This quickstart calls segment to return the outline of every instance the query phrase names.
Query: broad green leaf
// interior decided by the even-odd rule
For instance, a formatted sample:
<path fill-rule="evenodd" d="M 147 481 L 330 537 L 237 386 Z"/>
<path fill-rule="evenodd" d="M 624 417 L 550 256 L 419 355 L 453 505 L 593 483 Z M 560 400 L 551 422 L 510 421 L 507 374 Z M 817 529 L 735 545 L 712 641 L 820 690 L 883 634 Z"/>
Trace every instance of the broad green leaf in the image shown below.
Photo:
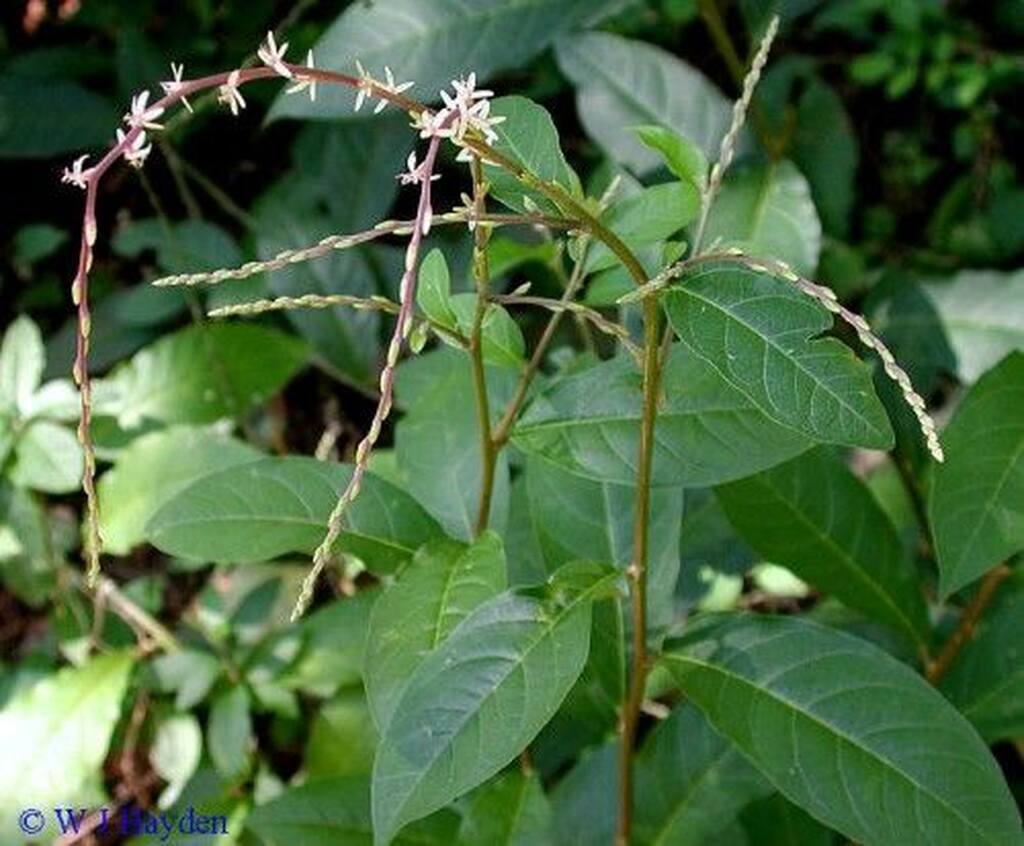
<path fill-rule="evenodd" d="M 556 465 L 536 456 L 529 456 L 526 475 L 532 525 L 548 568 L 553 570 L 569 561 L 582 559 L 609 562 L 624 571 L 632 559 L 635 487 L 595 481 L 571 474 Z M 649 596 L 648 623 L 653 631 L 664 628 L 672 619 L 675 584 L 679 571 L 679 533 L 683 511 L 683 491 L 678 488 L 658 488 L 651 493 L 651 517 L 648 528 L 649 548 Z"/>
<path fill-rule="evenodd" d="M 11 482 L 24 488 L 53 493 L 67 493 L 77 489 L 80 483 L 84 462 L 81 447 L 74 433 L 66 427 L 44 420 L 38 420 L 31 423 L 17 439 L 14 449 L 14 457 L 9 472 Z"/>
<path fill-rule="evenodd" d="M 22 226 L 15 234 L 12 243 L 13 254 L 12 259 L 15 264 L 24 267 L 29 267 L 48 258 L 53 255 L 68 241 L 70 236 L 67 230 L 59 228 L 48 223 L 36 223 Z"/>
<path fill-rule="evenodd" d="M 811 447 L 814 441 L 790 427 L 778 424 L 738 387 L 732 387 L 712 366 L 678 343 L 673 348 L 662 377 L 664 399 L 655 430 L 653 482 L 656 486 L 708 486 L 743 477 L 795 456 Z M 514 443 L 524 451 L 539 454 L 571 472 L 597 481 L 635 485 L 639 427 L 642 408 L 641 375 L 633 359 L 619 357 L 558 381 L 531 403 L 513 430 Z"/>
<path fill-rule="evenodd" d="M 318 780 L 290 789 L 272 801 L 253 809 L 245 821 L 246 831 L 255 835 L 263 846 L 293 846 L 297 843 L 307 846 L 372 846 L 373 840 L 370 806 L 370 785 L 367 778 L 359 775 Z M 451 846 L 457 835 L 460 817 L 451 811 L 444 810 L 407 828 L 393 841 L 396 846 Z"/>
<path fill-rule="evenodd" d="M 257 460 L 263 457 L 259 451 L 238 440 L 209 430 L 186 426 L 174 426 L 136 438 L 119 456 L 115 466 L 101 477 L 98 486 L 102 533 L 105 551 L 112 554 L 123 555 L 145 540 L 145 525 L 161 506 L 194 481 L 219 470 Z"/>
<path fill-rule="evenodd" d="M 443 253 L 439 248 L 433 248 L 420 263 L 416 296 L 417 304 L 426 316 L 437 324 L 452 330 L 457 329 L 457 318 L 452 308 L 451 282 L 449 269 Z"/>
<path fill-rule="evenodd" d="M 474 70 L 480 82 L 500 71 L 520 66 L 545 49 L 558 36 L 579 26 L 595 23 L 623 5 L 622 0 L 565 0 L 556 4 L 545 0 L 379 0 L 369 5 L 359 3 L 349 6 L 332 24 L 313 47 L 318 62 L 333 70 L 354 73 L 357 59 L 371 73 L 381 77 L 384 66 L 390 66 L 398 80 L 416 80 L 415 95 L 428 102 L 437 97 L 437 92 L 449 85 L 451 78 Z M 343 86 L 320 86 L 315 103 L 304 97 L 280 96 L 271 110 L 271 117 L 353 118 L 354 92 Z"/>
<path fill-rule="evenodd" d="M 493 143 L 493 148 L 545 182 L 556 184 L 570 194 L 578 197 L 582 194 L 579 179 L 566 160 L 560 146 L 558 132 L 547 110 L 527 98 L 519 96 L 509 96 L 492 100 L 491 115 L 505 119 L 494 128 L 498 138 Z M 486 165 L 485 171 L 491 195 L 514 211 L 528 211 L 523 196 L 528 196 L 536 206 L 554 213 L 558 212 L 558 206 L 539 192 L 528 189 L 504 169 Z"/>
<path fill-rule="evenodd" d="M 396 390 L 399 401 L 411 411 L 396 425 L 395 444 L 397 461 L 404 485 L 442 525 L 449 536 L 465 540 L 473 538 L 478 513 L 482 473 L 481 447 L 470 361 L 464 352 L 443 348 L 402 364 L 398 372 Z M 509 489 L 508 455 L 504 452 L 498 456 L 488 526 L 497 531 L 503 531 L 507 517 Z M 509 399 L 516 383 L 516 374 L 506 368 L 488 368 L 486 375 L 493 426 Z"/>
<path fill-rule="evenodd" d="M 820 820 L 860 843 L 899 846 L 913 842 L 944 844 L 984 843 L 1002 846 L 1023 843 L 1019 813 L 997 764 L 972 727 L 940 694 L 912 670 L 861 639 L 794 617 L 761 617 L 741 614 L 712 616 L 696 623 L 661 659 L 687 697 L 706 714 L 712 725 L 740 748 L 781 793 Z"/>
<path fill-rule="evenodd" d="M 104 797 L 101 767 L 121 711 L 121 704 L 133 664 L 131 655 L 126 652 L 113 652 L 90 659 L 79 668 L 66 668 L 17 693 L 0 711 L 0 746 L 4 751 L 4 766 L 0 768 L 0 842 L 4 846 L 21 846 L 25 837 L 16 827 L 17 816 L 24 808 L 93 807 L 102 804 Z"/>
<path fill-rule="evenodd" d="M 374 381 L 381 320 L 379 312 L 370 309 L 357 310 L 349 306 L 338 305 L 323 309 L 288 310 L 284 313 L 288 320 L 309 343 L 320 363 L 342 378 L 361 383 Z M 379 293 L 371 262 L 364 252 L 349 249 L 334 251 L 316 260 L 287 266 L 268 275 L 267 286 L 273 296 L 298 296 L 311 293 L 325 295 L 343 294 L 366 297 Z M 305 247 L 337 231 L 337 226 L 323 215 L 304 215 L 287 206 L 274 205 L 261 215 L 258 242 L 260 257 L 266 259 L 284 250 Z"/>
<path fill-rule="evenodd" d="M 372 718 L 367 699 L 360 688 L 352 688 L 339 693 L 320 708 L 313 719 L 306 747 L 304 770 L 307 780 L 317 780 L 329 777 L 355 775 L 370 776 L 377 740 L 377 733 L 372 726 Z"/>
<path fill-rule="evenodd" d="M 629 247 L 638 253 L 645 246 L 658 245 L 660 251 L 663 242 L 692 221 L 697 215 L 699 208 L 699 198 L 689 185 L 678 182 L 670 182 L 644 188 L 638 193 L 627 196 L 613 203 L 602 216 L 602 221 Z M 618 260 L 607 246 L 598 242 L 588 252 L 586 260 L 587 271 L 591 272 L 613 266 Z"/>
<path fill-rule="evenodd" d="M 692 189 L 698 202 L 707 185 L 709 166 L 707 157 L 701 149 L 679 134 L 661 126 L 649 125 L 636 127 L 634 131 L 643 144 L 658 153 L 671 173 Z"/>
<path fill-rule="evenodd" d="M 326 699 L 338 690 L 361 682 L 370 612 L 380 593 L 373 589 L 362 589 L 355 596 L 338 600 L 325 605 L 303 619 L 300 625 L 303 642 L 303 650 L 297 662 L 280 681 L 291 688 L 298 688 Z"/>
<path fill-rule="evenodd" d="M 560 68 L 576 86 L 578 112 L 585 129 L 615 160 L 640 173 L 650 171 L 660 164 L 660 156 L 640 143 L 628 127 L 647 124 L 656 124 L 670 129 L 691 141 L 709 157 L 716 155 L 718 146 L 730 123 L 732 107 L 719 90 L 698 70 L 658 47 L 607 33 L 588 32 L 563 38 L 556 44 L 556 54 Z"/>
<path fill-rule="evenodd" d="M 0 158 L 42 158 L 100 146 L 113 140 L 113 133 L 118 121 L 117 113 L 108 100 L 67 79 L 39 79 L 10 75 L 0 76 Z"/>
<path fill-rule="evenodd" d="M 54 523 L 35 494 L 5 482 L 0 484 L 0 536 L 3 540 L 0 556 L 0 576 L 6 589 L 33 608 L 38 608 L 50 600 L 56 586 L 57 569 L 61 561 Z"/>
<path fill-rule="evenodd" d="M 511 771 L 484 785 L 476 795 L 462 820 L 458 842 L 459 846 L 553 846 L 551 809 L 538 777 L 534 774 L 526 775 L 517 771 Z"/>
<path fill-rule="evenodd" d="M 485 363 L 511 369 L 518 369 L 524 364 L 525 350 L 525 341 L 518 325 L 503 306 L 488 303 L 481 325 L 481 349 Z M 471 336 L 478 299 L 476 293 L 455 294 L 450 300 L 450 306 L 456 317 L 458 328 L 464 337 Z"/>
<path fill-rule="evenodd" d="M 242 252 L 232 236 L 221 227 L 203 220 L 186 220 L 172 225 L 158 217 L 133 221 L 120 228 L 113 237 L 111 246 L 118 255 L 137 259 L 144 250 L 155 250 L 157 265 L 167 273 L 180 273 L 209 271 L 242 263 Z"/>
<path fill-rule="evenodd" d="M 127 363 L 117 368 L 108 379 L 97 382 L 112 394 L 98 412 L 116 416 L 123 428 L 135 428 L 148 419 L 172 423 L 205 423 L 241 414 L 279 390 L 305 364 L 306 352 L 303 342 L 281 332 L 263 327 L 238 323 L 193 326 L 164 337 L 138 353 Z"/>
<path fill-rule="evenodd" d="M 736 747 L 714 730 L 703 715 L 691 705 L 678 708 L 649 735 L 637 757 L 635 767 L 635 843 L 654 846 L 711 846 L 722 829 L 736 819 L 741 809 L 749 802 L 767 794 L 772 789 L 754 767 L 737 751 Z"/>
<path fill-rule="evenodd" d="M 371 614 L 364 670 L 364 679 L 375 722 L 383 730 L 389 722 L 407 681 L 415 669 L 448 638 L 454 628 L 478 606 L 503 591 L 507 584 L 505 557 L 499 537 L 489 531 L 470 546 L 447 539 L 432 542 L 420 548 L 394 585 L 387 589 L 376 603 Z"/>
<path fill-rule="evenodd" d="M 804 276 L 814 274 L 821 247 L 821 225 L 806 180 L 790 161 L 767 165 L 755 164 L 733 168 L 727 174 L 709 215 L 704 243 L 736 247 L 753 256 L 768 256 L 786 262 Z"/>
<path fill-rule="evenodd" d="M 946 597 L 978 578 L 1005 558 L 1024 548 L 1024 353 L 1017 352 L 1010 355 L 980 379 L 963 400 L 942 437 L 947 460 L 935 468 L 929 504 L 929 514 L 940 569 L 940 593 Z"/>
<path fill-rule="evenodd" d="M 1013 740 L 1024 736 L 1024 628 L 1020 625 L 1024 616 L 1024 572 L 1018 569 L 1001 588 L 995 599 L 977 625 L 972 639 L 967 642 L 942 682 L 941 689 L 964 716 L 969 719 L 985 740 L 991 743 L 1000 740 Z"/>
<path fill-rule="evenodd" d="M 1024 270 L 1011 273 L 1001 273 L 994 271 L 964 270 L 948 281 L 925 284 L 924 289 L 938 315 L 940 324 L 956 357 L 958 375 L 963 382 L 972 383 L 1010 352 L 1024 349 L 1024 309 L 1019 306 L 1024 300 Z"/>
<path fill-rule="evenodd" d="M 261 561 L 291 552 L 312 553 L 326 531 L 327 519 L 352 472 L 351 466 L 331 464 L 301 457 L 266 459 L 229 468 L 209 475 L 183 489 L 156 512 L 145 529 L 150 542 L 167 553 L 191 559 L 230 562 Z M 425 542 L 441 535 L 441 530 L 413 499 L 396 487 L 368 473 L 359 496 L 348 509 L 337 548 L 361 558 L 375 572 L 391 572 Z"/>
<path fill-rule="evenodd" d="M 207 729 L 207 745 L 210 756 L 219 773 L 227 780 L 236 780 L 246 772 L 254 742 L 251 723 L 249 694 L 243 685 L 237 684 L 229 690 L 213 699 Z"/>
<path fill-rule="evenodd" d="M 40 383 L 45 362 L 45 356 L 42 339 L 38 326 L 28 317 L 23 315 L 14 320 L 5 331 L 0 349 L 0 407 L 9 412 L 23 412 L 29 405 L 33 394 Z"/>
<path fill-rule="evenodd" d="M 556 842 L 562 846 L 589 846 L 614 842 L 618 812 L 617 802 L 612 798 L 618 796 L 618 760 L 619 744 L 613 739 L 600 746 L 584 751 L 575 765 L 555 786 L 551 798 L 556 834 Z"/>
<path fill-rule="evenodd" d="M 750 804 L 740 815 L 743 828 L 749 837 L 751 846 L 834 846 L 838 841 L 838 835 L 817 821 L 778 793 Z"/>
<path fill-rule="evenodd" d="M 768 274 L 741 267 L 711 266 L 694 271 L 664 294 L 664 305 L 673 329 L 684 345 L 709 364 L 725 381 L 751 400 L 765 415 L 778 424 L 819 442 L 882 449 L 891 447 L 894 437 L 884 409 L 873 390 L 869 368 L 837 339 L 814 337 L 832 327 L 831 313 L 787 281 Z"/>
<path fill-rule="evenodd" d="M 787 567 L 800 577 L 850 606 L 896 627 L 920 646 L 926 642 L 929 626 L 926 606 L 915 569 L 906 557 L 898 535 L 870 492 L 832 451 L 819 448 L 764 473 L 717 488 L 716 493 L 734 527 L 765 559 Z"/>
<path fill-rule="evenodd" d="M 375 844 L 388 844 L 403 825 L 437 810 L 498 772 L 518 754 L 551 718 L 581 672 L 588 653 L 592 601 L 612 589 L 616 576 L 598 566 L 581 562 L 565 566 L 539 591 L 510 591 L 484 603 L 458 625 L 446 641 L 414 670 L 383 734 L 374 767 L 372 796 Z"/>
<path fill-rule="evenodd" d="M 721 576 L 742 578 L 756 561 L 756 555 L 740 537 L 730 523 L 712 489 L 691 489 L 686 492 L 686 504 L 680 537 L 680 576 L 677 588 L 678 598 L 687 605 L 698 603 L 707 596 L 710 587 Z"/>
<path fill-rule="evenodd" d="M 200 762 L 202 751 L 202 733 L 197 719 L 191 714 L 176 713 L 162 720 L 156 728 L 149 754 L 149 759 L 156 773 L 168 783 L 160 797 L 160 807 L 166 807 L 174 803 L 185 785 L 195 772 Z"/>
<path fill-rule="evenodd" d="M 191 649 L 184 649 L 157 656 L 150 664 L 157 681 L 159 690 L 165 693 L 175 692 L 175 707 L 180 711 L 190 710 L 207 696 L 221 672 L 221 664 L 212 653 Z"/>

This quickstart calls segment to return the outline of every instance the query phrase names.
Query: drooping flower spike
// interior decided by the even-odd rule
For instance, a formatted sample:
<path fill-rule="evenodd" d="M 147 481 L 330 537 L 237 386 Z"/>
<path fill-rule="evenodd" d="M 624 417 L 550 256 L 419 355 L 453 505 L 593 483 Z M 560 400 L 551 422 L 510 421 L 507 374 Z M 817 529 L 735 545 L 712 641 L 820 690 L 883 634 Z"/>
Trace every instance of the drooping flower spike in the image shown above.
<path fill-rule="evenodd" d="M 315 102 L 316 98 L 317 84 L 316 79 L 312 76 L 299 73 L 295 75 L 296 82 L 285 90 L 287 94 L 297 93 L 308 89 L 311 101 Z M 315 69 L 313 51 L 310 49 L 307 53 L 306 67 L 311 70 Z"/>
<path fill-rule="evenodd" d="M 284 62 L 284 55 L 289 45 L 287 42 L 279 46 L 277 45 L 272 31 L 268 31 L 265 42 L 258 48 L 257 55 L 264 64 L 272 69 L 281 76 L 289 79 L 293 78 L 293 72 Z"/>
<path fill-rule="evenodd" d="M 74 161 L 70 168 L 64 167 L 61 178 L 61 182 L 65 184 L 71 184 L 83 190 L 87 188 L 91 169 L 83 169 L 84 162 L 88 159 L 88 155 L 83 155 Z"/>
<path fill-rule="evenodd" d="M 218 89 L 218 101 L 228 106 L 231 111 L 232 115 L 237 116 L 240 109 L 245 108 L 246 103 L 239 90 L 239 81 L 240 71 L 236 69 L 231 72 L 225 82 Z"/>
<path fill-rule="evenodd" d="M 164 81 L 160 83 L 162 90 L 168 95 L 176 94 L 183 87 L 183 81 L 184 65 L 171 62 L 171 68 L 174 79 L 170 81 Z M 193 113 L 193 109 L 186 96 L 181 96 L 180 101 L 189 113 Z"/>
<path fill-rule="evenodd" d="M 150 130 L 162 130 L 164 126 L 155 121 L 164 113 L 164 108 L 159 106 L 148 106 L 149 91 L 145 90 L 133 97 L 129 112 L 124 115 L 123 121 L 133 128 L 142 128 Z"/>

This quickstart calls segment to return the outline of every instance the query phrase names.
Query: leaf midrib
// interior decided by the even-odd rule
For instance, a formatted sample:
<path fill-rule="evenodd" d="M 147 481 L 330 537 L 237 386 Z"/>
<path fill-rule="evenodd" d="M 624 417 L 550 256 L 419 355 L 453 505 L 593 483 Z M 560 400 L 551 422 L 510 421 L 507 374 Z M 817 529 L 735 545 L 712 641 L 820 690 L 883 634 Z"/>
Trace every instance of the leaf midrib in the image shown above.
<path fill-rule="evenodd" d="M 908 774 L 894 765 L 889 759 L 866 746 L 861 745 L 836 727 L 801 707 L 796 703 L 768 688 L 759 686 L 747 677 L 731 672 L 723 666 L 699 660 L 689 654 L 666 655 L 667 660 L 689 663 L 725 677 L 741 686 L 749 689 L 754 696 L 759 695 L 791 709 L 795 713 L 861 753 L 874 760 L 882 767 L 894 773 L 901 779 L 949 811 L 972 831 L 980 835 L 985 836 L 972 822 L 944 798 L 927 789 Z M 1000 845 L 986 838 L 985 842 L 996 846 Z"/>

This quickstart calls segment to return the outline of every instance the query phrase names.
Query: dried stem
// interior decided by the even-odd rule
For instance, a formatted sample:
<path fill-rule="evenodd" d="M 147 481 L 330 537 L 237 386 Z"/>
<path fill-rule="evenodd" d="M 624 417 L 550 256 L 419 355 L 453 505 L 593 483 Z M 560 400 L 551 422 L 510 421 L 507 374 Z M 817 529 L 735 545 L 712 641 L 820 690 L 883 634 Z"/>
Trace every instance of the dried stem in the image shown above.
<path fill-rule="evenodd" d="M 952 666 L 964 646 L 972 637 L 984 613 L 995 597 L 1000 587 L 1012 574 L 1010 567 L 1004 562 L 989 572 L 980 584 L 977 594 L 963 612 L 957 627 L 935 660 L 926 667 L 926 678 L 933 684 L 938 684 Z"/>
<path fill-rule="evenodd" d="M 472 266 L 477 298 L 469 342 L 469 349 L 480 442 L 482 476 L 474 534 L 478 535 L 487 528 L 493 492 L 497 458 L 499 450 L 492 437 L 490 418 L 490 410 L 483 355 L 483 324 L 489 305 L 490 275 L 487 254 L 487 247 L 490 235 L 490 227 L 475 225 Z M 473 183 L 473 214 L 478 218 L 484 212 L 487 189 L 479 156 L 473 156 L 470 165 Z"/>

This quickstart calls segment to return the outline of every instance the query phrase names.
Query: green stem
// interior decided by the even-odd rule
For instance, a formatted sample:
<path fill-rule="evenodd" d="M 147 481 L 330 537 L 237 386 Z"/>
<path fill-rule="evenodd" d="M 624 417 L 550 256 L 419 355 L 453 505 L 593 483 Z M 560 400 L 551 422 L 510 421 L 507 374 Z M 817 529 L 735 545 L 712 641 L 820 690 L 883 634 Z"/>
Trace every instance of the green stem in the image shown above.
<path fill-rule="evenodd" d="M 474 533 L 478 535 L 487 528 L 493 492 L 498 449 L 491 432 L 489 403 L 482 347 L 483 324 L 489 304 L 488 299 L 490 282 L 487 249 L 490 231 L 489 227 L 478 224 L 475 228 L 472 266 L 477 295 L 476 307 L 469 342 L 469 347 L 479 428 L 482 470 L 481 487 Z M 471 164 L 474 194 L 473 201 L 475 214 L 479 216 L 484 213 L 487 188 L 479 158 L 474 157 Z"/>
<path fill-rule="evenodd" d="M 648 670 L 646 614 L 647 598 L 648 527 L 650 512 L 650 495 L 655 424 L 657 412 L 660 375 L 659 312 L 657 299 L 647 298 L 643 306 L 644 335 L 643 400 L 636 488 L 633 552 L 633 559 L 627 571 L 632 609 L 633 649 L 630 686 L 621 717 L 621 737 L 619 763 L 620 809 L 616 839 L 617 846 L 628 846 L 631 837 L 633 790 L 633 761 L 637 730 Z"/>

